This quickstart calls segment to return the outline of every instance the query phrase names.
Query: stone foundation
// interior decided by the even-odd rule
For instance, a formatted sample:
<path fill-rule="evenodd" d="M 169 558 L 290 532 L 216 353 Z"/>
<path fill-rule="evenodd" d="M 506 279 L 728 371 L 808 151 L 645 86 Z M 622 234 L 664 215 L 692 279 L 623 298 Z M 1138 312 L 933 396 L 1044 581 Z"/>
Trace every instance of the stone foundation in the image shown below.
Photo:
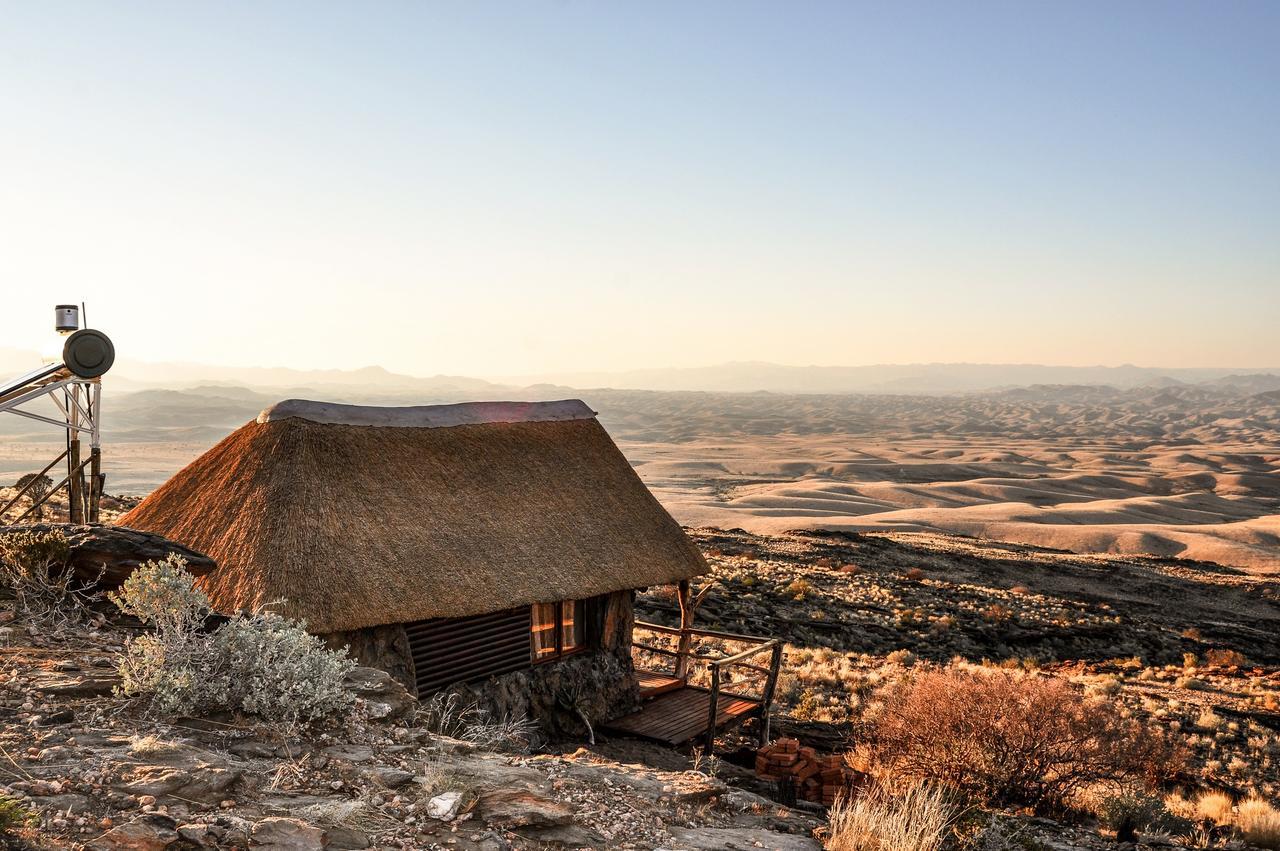
<path fill-rule="evenodd" d="M 453 687 L 445 692 L 457 695 L 462 704 L 475 704 L 493 717 L 526 717 L 536 721 L 548 739 L 584 739 L 587 735 L 586 717 L 594 729 L 601 723 L 636 709 L 639 704 L 639 692 L 631 657 L 634 591 L 621 591 L 596 599 L 587 607 L 588 635 L 594 637 L 588 649 L 519 671 Z M 402 625 L 395 624 L 323 636 L 328 646 L 337 649 L 345 645 L 360 664 L 385 670 L 414 692 L 414 679 L 407 637 Z"/>

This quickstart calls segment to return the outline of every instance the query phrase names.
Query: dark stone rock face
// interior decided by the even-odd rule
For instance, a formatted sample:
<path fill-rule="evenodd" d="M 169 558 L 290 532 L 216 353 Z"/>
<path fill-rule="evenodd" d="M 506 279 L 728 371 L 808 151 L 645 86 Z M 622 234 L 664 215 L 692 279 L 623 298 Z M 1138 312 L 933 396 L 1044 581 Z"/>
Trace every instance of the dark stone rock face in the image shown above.
<path fill-rule="evenodd" d="M 69 547 L 68 564 L 77 577 L 87 582 L 97 581 L 101 587 L 116 588 L 141 564 L 148 561 L 163 560 L 171 554 L 177 554 L 186 559 L 188 571 L 197 577 L 216 569 L 216 562 L 210 557 L 161 536 L 124 527 L 103 525 L 78 525 L 58 523 L 39 523 L 19 526 L 0 526 L 0 535 L 9 532 L 36 532 L 61 531 L 67 539 Z"/>
<path fill-rule="evenodd" d="M 361 665 L 385 671 L 398 681 L 412 694 L 415 690 L 415 683 L 411 651 L 403 624 L 388 624 L 357 630 L 327 634 L 320 636 L 330 650 L 340 650 L 346 646 L 348 654 Z"/>

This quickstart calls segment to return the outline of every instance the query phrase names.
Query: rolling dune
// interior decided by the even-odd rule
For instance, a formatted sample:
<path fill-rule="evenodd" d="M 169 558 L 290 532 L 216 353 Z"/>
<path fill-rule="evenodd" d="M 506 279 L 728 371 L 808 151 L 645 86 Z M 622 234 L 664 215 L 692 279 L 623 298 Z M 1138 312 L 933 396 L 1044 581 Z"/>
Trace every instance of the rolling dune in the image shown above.
<path fill-rule="evenodd" d="M 1001 394 L 959 397 L 738 397 L 716 416 L 684 399 L 665 402 L 651 394 L 644 431 L 631 427 L 638 412 L 629 405 L 601 406 L 604 417 L 643 477 L 682 523 L 774 534 L 793 529 L 946 532 L 1079 552 L 1141 554 L 1209 560 L 1264 574 L 1280 574 L 1280 412 L 1270 394 L 1244 398 L 1175 389 L 1091 392 L 1091 388 L 1030 389 Z M 678 439 L 656 440 L 655 424 L 682 415 Z M 791 409 L 787 429 L 769 432 L 767 407 Z M 696 423 L 703 435 L 684 437 Z"/>

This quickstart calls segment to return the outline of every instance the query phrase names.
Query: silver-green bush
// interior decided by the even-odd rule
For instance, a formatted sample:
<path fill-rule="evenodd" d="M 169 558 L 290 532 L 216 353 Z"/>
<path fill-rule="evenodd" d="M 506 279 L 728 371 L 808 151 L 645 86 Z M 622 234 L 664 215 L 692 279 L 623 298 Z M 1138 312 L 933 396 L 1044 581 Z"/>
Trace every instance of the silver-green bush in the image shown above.
<path fill-rule="evenodd" d="M 301 625 L 270 612 L 236 615 L 211 634 L 203 626 L 211 611 L 209 601 L 186 570 L 184 560 L 175 555 L 162 562 L 150 562 L 135 570 L 111 598 L 120 609 L 150 625 L 154 631 L 131 640 L 120 668 L 123 694 L 145 698 L 154 715 L 200 715 L 222 710 L 242 712 L 289 728 L 338 713 L 350 705 L 354 697 L 344 684 L 344 677 L 355 665 L 346 655 L 329 651 Z"/>
<path fill-rule="evenodd" d="M 356 665 L 344 655 L 328 651 L 318 638 L 306 632 L 304 623 L 296 623 L 270 611 L 251 615 L 238 615 L 218 630 L 213 638 L 217 656 L 226 677 L 226 693 L 230 704 L 250 714 L 275 720 L 290 726 L 311 721 L 334 714 L 346 708 L 354 698 L 344 685 L 345 675 Z"/>

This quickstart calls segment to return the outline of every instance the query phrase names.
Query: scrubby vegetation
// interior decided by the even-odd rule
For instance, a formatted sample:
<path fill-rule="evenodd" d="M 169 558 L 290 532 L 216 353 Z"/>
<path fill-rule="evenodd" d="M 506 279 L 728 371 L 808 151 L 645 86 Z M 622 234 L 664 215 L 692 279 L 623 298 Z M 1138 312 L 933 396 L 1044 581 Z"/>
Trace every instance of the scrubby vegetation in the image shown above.
<path fill-rule="evenodd" d="M 929 670 L 904 679 L 892 689 L 874 725 L 869 751 L 873 772 L 879 776 L 928 781 L 956 791 L 973 802 L 998 805 L 1023 805 L 1059 811 L 1073 794 L 1097 783 L 1143 783 L 1153 788 L 1178 770 L 1180 758 L 1174 745 L 1161 733 L 1122 716 L 1113 703 L 1087 699 L 1062 680 L 1007 670 L 963 667 Z"/>
<path fill-rule="evenodd" d="M 86 604 L 93 595 L 84 589 L 66 565 L 69 550 L 67 539 L 60 530 L 44 531 L 21 530 L 0 533 L 0 587 L 6 588 L 14 597 L 18 609 L 37 627 L 45 628 L 83 619 L 86 614 Z"/>
<path fill-rule="evenodd" d="M 153 714 L 164 716 L 207 714 L 224 710 L 238 711 L 289 728 L 335 714 L 353 701 L 342 681 L 355 664 L 344 655 L 326 650 L 319 639 L 307 633 L 304 626 L 268 611 L 237 615 L 213 631 L 205 627 L 211 613 L 208 597 L 198 589 L 180 556 L 170 556 L 166 561 L 143 564 L 110 598 L 124 611 L 152 627 L 152 633 L 138 636 L 128 644 L 120 669 L 123 694 L 144 698 Z"/>
<path fill-rule="evenodd" d="M 37 822 L 38 818 L 26 807 L 19 802 L 0 794 L 0 847 L 12 847 L 20 832 Z"/>
<path fill-rule="evenodd" d="M 832 851 L 938 851 L 949 836 L 957 810 L 941 788 L 917 783 L 899 791 L 879 784 L 856 796 L 840 799 L 832 809 L 829 818 L 829 835 L 826 847 Z"/>
<path fill-rule="evenodd" d="M 879 798 L 923 783 L 949 791 L 963 815 L 945 834 L 945 848 L 1027 851 L 1070 838 L 1070 846 L 1162 837 L 1188 846 L 1219 847 L 1235 840 L 1266 848 L 1270 802 L 1280 797 L 1280 618 L 1274 584 L 1213 565 L 1148 559 L 1105 559 L 929 536 L 796 533 L 770 538 L 723 530 L 694 531 L 709 553 L 716 585 L 699 612 L 699 626 L 731 632 L 779 634 L 787 643 L 774 729 L 830 752 L 852 742 L 851 765 L 864 772 L 839 815 L 859 801 L 858 791 L 870 783 Z M 638 602 L 642 618 L 672 624 L 676 613 L 667 600 L 643 595 Z M 890 803 L 868 799 L 858 813 L 894 809 Z M 1033 810 L 1055 819 L 1049 830 L 1025 817 Z"/>

